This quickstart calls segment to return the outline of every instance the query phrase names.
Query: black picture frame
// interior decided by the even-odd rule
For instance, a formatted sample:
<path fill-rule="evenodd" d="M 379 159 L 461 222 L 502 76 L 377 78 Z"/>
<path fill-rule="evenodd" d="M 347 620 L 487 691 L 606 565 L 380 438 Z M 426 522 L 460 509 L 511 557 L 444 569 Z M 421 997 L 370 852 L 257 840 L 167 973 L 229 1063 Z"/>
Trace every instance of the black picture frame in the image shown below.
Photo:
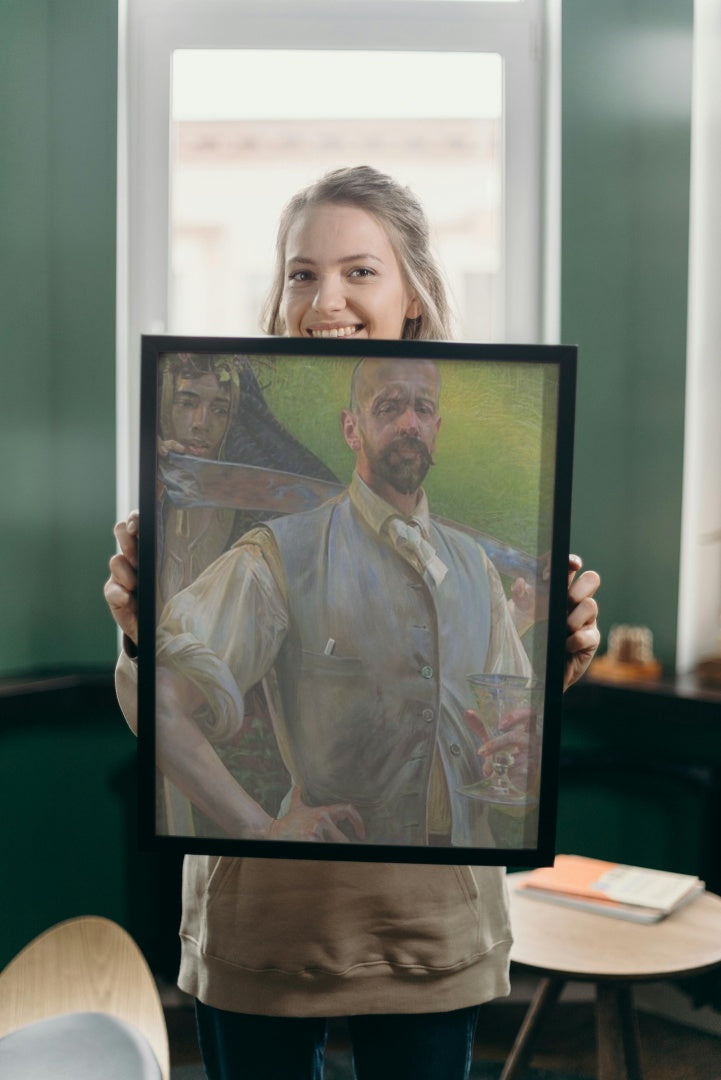
<path fill-rule="evenodd" d="M 576 347 L 332 339 L 154 336 L 142 338 L 140 486 L 138 701 L 140 840 L 143 849 L 282 858 L 524 866 L 549 865 L 554 856 L 565 647 L 576 369 Z M 337 418 L 348 405 L 352 370 L 364 358 L 386 362 L 382 370 L 439 372 L 442 427 L 424 486 L 431 515 L 431 540 L 441 561 L 440 576 L 372 535 L 347 489 L 355 462 Z M 527 739 L 512 747 L 511 759 L 479 756 L 482 723 L 517 707 Z M 416 608 L 405 608 L 406 587 L 429 618 L 400 633 Z M 206 753 L 221 763 L 223 782 L 205 782 Z M 479 698 L 465 677 L 470 658 L 484 677 Z M 260 681 L 244 687 L 248 671 L 275 657 Z M 336 641 L 350 636 L 350 655 L 335 653 Z M 358 533 L 343 532 L 341 512 L 358 525 Z M 337 624 L 323 651 L 315 638 Z M 330 834 L 321 807 L 332 806 Z M 500 698 L 519 684 L 523 696 Z"/>

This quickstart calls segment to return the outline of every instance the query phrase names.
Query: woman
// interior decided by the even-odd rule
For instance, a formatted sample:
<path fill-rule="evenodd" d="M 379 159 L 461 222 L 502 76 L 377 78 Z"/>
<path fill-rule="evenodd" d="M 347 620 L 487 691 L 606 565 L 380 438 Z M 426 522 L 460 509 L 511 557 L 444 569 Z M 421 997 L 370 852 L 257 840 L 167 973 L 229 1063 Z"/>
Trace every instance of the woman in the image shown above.
<path fill-rule="evenodd" d="M 457 867 L 189 857 L 185 860 L 180 986 L 196 997 L 200 1045 L 209 1078 L 320 1078 L 327 1016 L 348 1016 L 358 1080 L 460 1080 L 468 1075 L 478 1005 L 508 992 L 510 936 L 503 870 L 493 867 Z M 442 280 L 429 251 L 428 230 L 423 211 L 413 194 L 369 167 L 334 171 L 291 200 L 280 222 L 274 283 L 264 326 L 270 333 L 332 338 L 449 338 L 449 309 Z M 137 636 L 136 587 L 137 514 L 114 530 L 122 552 L 113 558 L 105 596 L 129 643 L 118 664 L 118 692 L 125 714 L 132 720 L 135 680 L 131 655 Z M 599 643 L 594 595 L 600 581 L 593 571 L 577 576 L 580 559 L 570 564 L 566 687 L 583 674 Z"/>

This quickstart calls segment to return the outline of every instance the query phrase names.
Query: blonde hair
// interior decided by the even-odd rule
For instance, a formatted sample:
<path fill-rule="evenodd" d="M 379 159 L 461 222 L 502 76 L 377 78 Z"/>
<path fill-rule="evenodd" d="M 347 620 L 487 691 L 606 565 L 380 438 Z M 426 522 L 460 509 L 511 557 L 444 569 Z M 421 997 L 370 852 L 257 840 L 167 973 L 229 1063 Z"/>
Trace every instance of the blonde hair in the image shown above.
<path fill-rule="evenodd" d="M 451 336 L 451 312 L 441 271 L 431 252 L 428 222 L 420 202 L 410 189 L 401 185 L 392 178 L 369 166 L 355 166 L 332 171 L 295 195 L 285 207 L 278 226 L 274 280 L 264 308 L 262 326 L 265 333 L 282 336 L 286 331 L 281 309 L 285 280 L 285 263 L 288 232 L 298 216 L 308 208 L 328 203 L 358 207 L 373 215 L 385 228 L 393 247 L 405 280 L 420 302 L 422 313 L 415 319 L 406 319 L 401 336 L 405 339 L 448 340 Z"/>

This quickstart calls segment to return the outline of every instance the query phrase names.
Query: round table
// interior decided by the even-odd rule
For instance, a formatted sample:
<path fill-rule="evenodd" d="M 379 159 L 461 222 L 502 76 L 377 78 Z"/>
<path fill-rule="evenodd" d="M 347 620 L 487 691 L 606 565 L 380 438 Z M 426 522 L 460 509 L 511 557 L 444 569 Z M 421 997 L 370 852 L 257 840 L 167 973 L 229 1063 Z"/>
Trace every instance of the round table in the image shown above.
<path fill-rule="evenodd" d="M 694 975 L 721 966 L 721 898 L 707 891 L 657 923 L 645 924 L 579 910 L 528 897 L 517 887 L 527 874 L 508 874 L 512 928 L 514 939 L 510 960 L 542 976 L 503 1071 L 500 1080 L 520 1080 L 531 1058 L 534 1040 L 541 1023 L 558 998 L 565 983 L 570 980 L 594 982 L 596 990 L 596 1021 L 599 1080 L 642 1080 L 636 1020 L 632 1000 L 632 983 Z"/>

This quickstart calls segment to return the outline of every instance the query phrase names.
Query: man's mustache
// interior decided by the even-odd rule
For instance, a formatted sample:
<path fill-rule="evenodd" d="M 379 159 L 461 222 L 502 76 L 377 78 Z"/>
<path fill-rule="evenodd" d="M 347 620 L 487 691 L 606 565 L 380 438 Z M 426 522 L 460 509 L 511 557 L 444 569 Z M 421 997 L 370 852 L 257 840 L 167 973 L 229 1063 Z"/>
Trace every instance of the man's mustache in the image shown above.
<path fill-rule="evenodd" d="M 429 467 L 434 464 L 431 452 L 426 445 L 420 438 L 412 436 L 400 436 L 395 439 L 387 446 L 383 456 L 387 458 L 391 454 L 396 451 L 411 450 L 415 451 L 419 456 L 422 462 Z"/>

